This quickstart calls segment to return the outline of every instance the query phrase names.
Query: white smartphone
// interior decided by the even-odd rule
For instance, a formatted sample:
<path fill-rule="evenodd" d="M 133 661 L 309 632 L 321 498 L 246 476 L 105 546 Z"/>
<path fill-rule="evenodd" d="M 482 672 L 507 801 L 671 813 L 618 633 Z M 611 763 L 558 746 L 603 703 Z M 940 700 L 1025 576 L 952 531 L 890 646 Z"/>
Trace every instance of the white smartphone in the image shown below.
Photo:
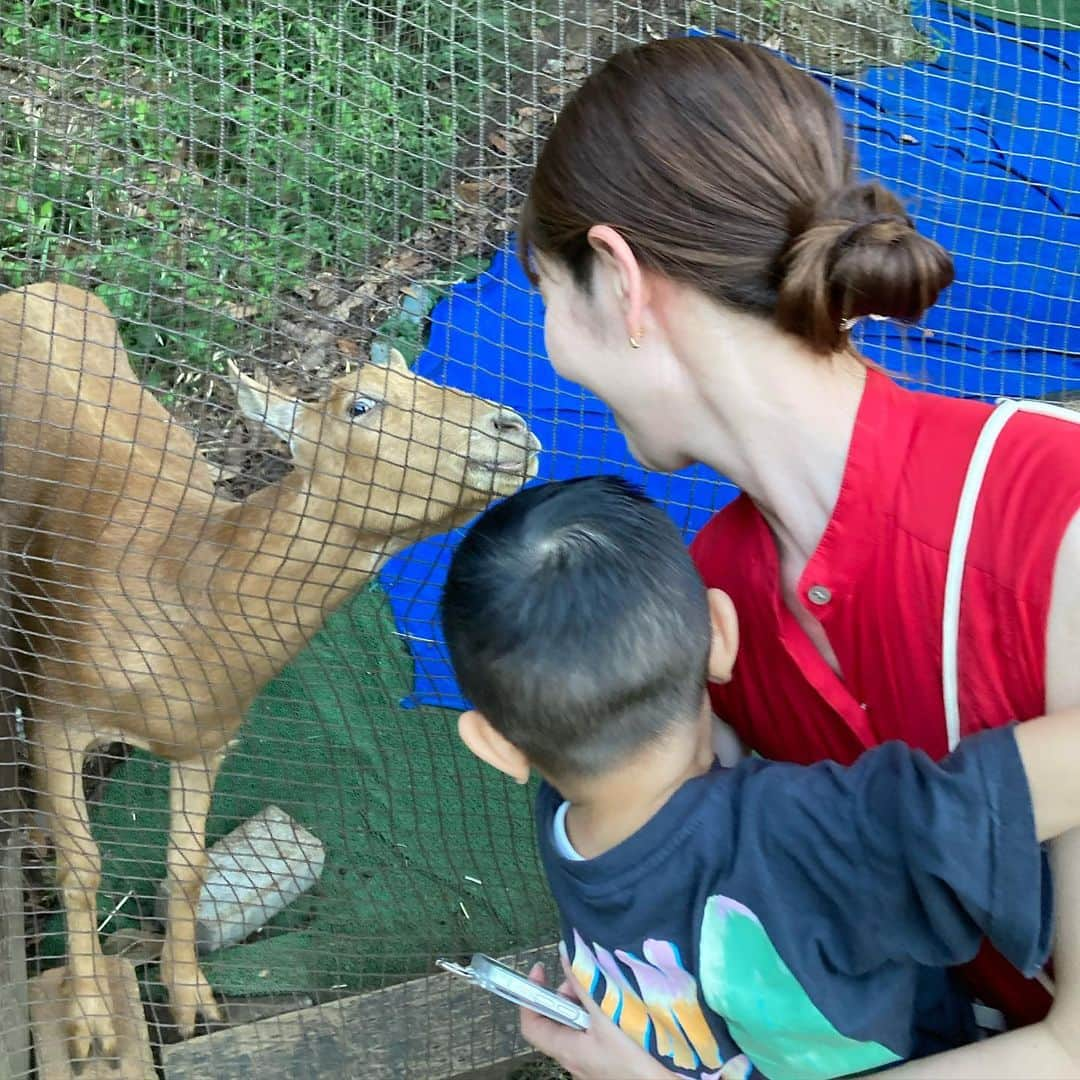
<path fill-rule="evenodd" d="M 463 966 L 443 958 L 436 960 L 437 965 L 450 972 L 466 979 L 496 995 L 579 1031 L 589 1028 L 589 1014 L 581 1005 L 548 988 L 533 983 L 526 977 L 486 955 L 477 953 L 472 955 L 469 966 Z"/>

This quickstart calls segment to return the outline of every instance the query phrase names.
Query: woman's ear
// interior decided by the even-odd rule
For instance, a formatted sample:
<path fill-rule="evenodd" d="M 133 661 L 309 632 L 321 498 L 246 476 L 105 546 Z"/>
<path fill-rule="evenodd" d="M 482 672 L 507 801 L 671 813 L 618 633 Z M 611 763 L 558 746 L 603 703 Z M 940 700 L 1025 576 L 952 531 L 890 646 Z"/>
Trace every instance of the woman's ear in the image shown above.
<path fill-rule="evenodd" d="M 724 683 L 730 681 L 738 650 L 739 636 L 737 613 L 730 597 L 724 592 L 718 589 L 709 589 L 707 595 L 712 634 L 712 639 L 709 654 L 708 672 L 710 681 Z"/>
<path fill-rule="evenodd" d="M 646 303 L 646 282 L 640 265 L 634 253 L 622 235 L 610 225 L 594 225 L 588 231 L 587 238 L 601 266 L 614 278 L 617 298 L 622 310 L 627 338 L 632 342 L 639 342 L 644 332 L 644 319 Z"/>
<path fill-rule="evenodd" d="M 459 736 L 470 751 L 483 761 L 510 777 L 519 784 L 527 784 L 530 773 L 530 763 L 523 753 L 492 726 L 485 716 L 473 709 L 460 715 L 458 723 Z"/>

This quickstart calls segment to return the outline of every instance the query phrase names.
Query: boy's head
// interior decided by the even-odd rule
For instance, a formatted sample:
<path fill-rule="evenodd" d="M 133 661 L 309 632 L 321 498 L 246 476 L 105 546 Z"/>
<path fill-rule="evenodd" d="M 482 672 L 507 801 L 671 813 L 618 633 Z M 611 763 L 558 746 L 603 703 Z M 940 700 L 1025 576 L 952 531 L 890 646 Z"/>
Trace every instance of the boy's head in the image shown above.
<path fill-rule="evenodd" d="M 477 752 L 476 725 L 482 726 L 481 741 L 492 740 L 517 754 L 480 753 L 521 780 L 531 763 L 551 778 L 588 777 L 607 771 L 683 725 L 699 725 L 707 676 L 725 678 L 733 662 L 736 636 L 730 602 L 723 594 L 707 594 L 673 521 L 638 489 L 617 477 L 597 476 L 530 487 L 487 510 L 472 526 L 453 557 L 442 600 L 442 620 L 453 666 L 463 691 L 477 711 L 462 718 L 465 738 Z"/>

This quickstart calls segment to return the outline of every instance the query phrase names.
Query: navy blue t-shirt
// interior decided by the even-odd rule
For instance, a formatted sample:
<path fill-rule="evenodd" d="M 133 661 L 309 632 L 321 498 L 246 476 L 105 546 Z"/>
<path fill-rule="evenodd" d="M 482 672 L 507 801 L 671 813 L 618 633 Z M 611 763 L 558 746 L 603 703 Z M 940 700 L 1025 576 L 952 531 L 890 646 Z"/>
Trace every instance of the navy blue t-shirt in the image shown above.
<path fill-rule="evenodd" d="M 541 853 L 575 974 L 607 1014 L 670 1069 L 698 1080 L 742 1080 L 746 1077 L 801 1080 L 849 1075 L 967 1043 L 975 1037 L 971 1005 L 946 968 L 972 959 L 984 934 L 1025 974 L 1037 972 L 1048 954 L 1053 899 L 1048 864 L 1036 837 L 1028 787 L 1011 726 L 973 735 L 941 763 L 896 741 L 868 750 L 851 768 L 825 762 L 807 767 L 750 759 L 691 780 L 637 833 L 595 859 L 576 861 L 561 856 L 554 845 L 553 822 L 562 799 L 551 786 L 541 785 L 537 805 Z"/>

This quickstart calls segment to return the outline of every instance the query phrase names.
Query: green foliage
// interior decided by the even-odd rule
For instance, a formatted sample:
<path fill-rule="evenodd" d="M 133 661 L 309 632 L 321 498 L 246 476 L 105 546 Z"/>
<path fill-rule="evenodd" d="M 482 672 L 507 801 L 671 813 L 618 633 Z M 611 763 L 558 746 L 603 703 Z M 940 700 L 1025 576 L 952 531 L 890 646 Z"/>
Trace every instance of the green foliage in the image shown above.
<path fill-rule="evenodd" d="M 274 312 L 270 298 L 324 268 L 347 274 L 383 244 L 405 240 L 425 215 L 444 212 L 431 195 L 453 152 L 461 124 L 471 128 L 484 79 L 502 54 L 508 6 L 485 0 L 384 0 L 362 4 L 347 0 L 194 0 L 176 4 L 146 0 L 8 0 L 0 14 L 1 53 L 10 59 L 0 67 L 0 283 L 14 287 L 47 275 L 93 287 L 122 319 L 125 337 L 150 381 L 167 382 L 173 362 L 214 370 L 218 351 L 240 350 Z"/>

